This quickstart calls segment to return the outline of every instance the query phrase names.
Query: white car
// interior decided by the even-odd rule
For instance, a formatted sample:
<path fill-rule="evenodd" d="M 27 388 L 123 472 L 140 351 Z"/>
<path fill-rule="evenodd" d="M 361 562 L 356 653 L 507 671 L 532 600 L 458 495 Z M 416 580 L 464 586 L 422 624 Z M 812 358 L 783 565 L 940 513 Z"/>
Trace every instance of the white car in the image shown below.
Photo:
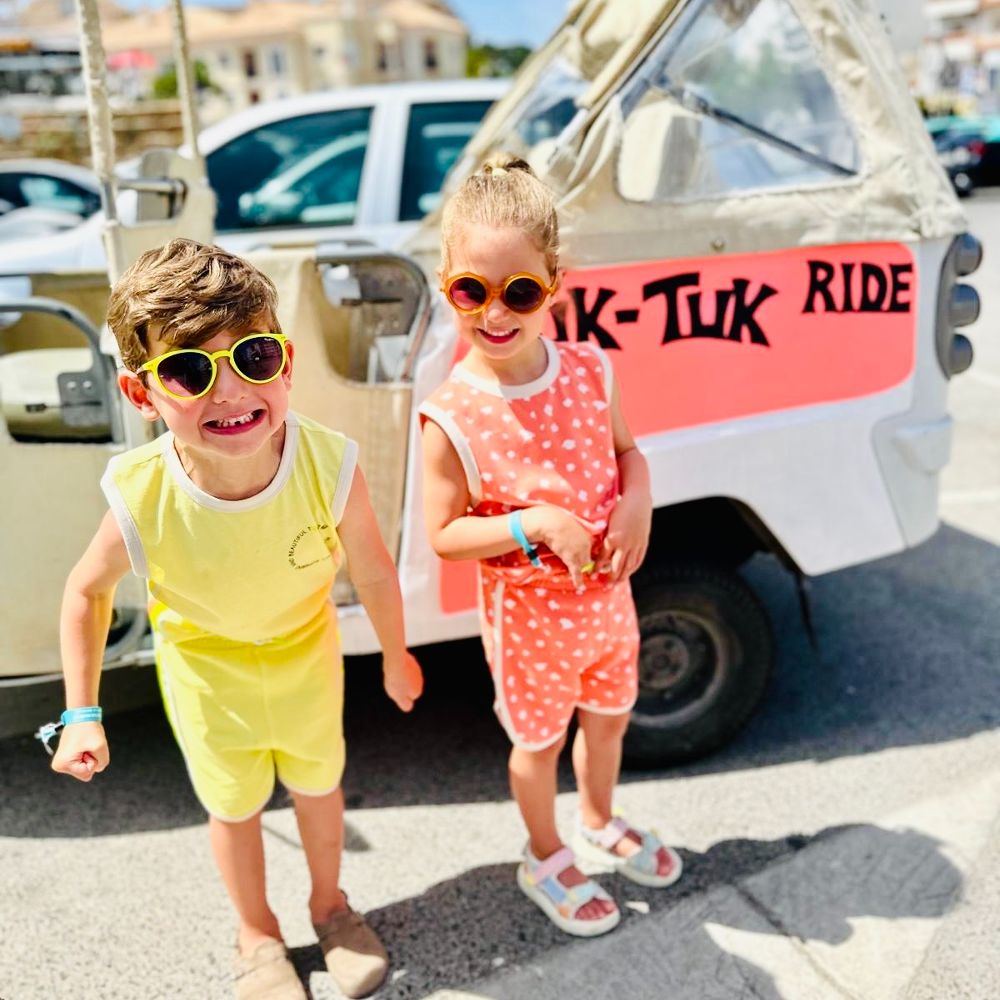
<path fill-rule="evenodd" d="M 389 84 L 314 93 L 254 106 L 202 131 L 198 145 L 206 160 L 209 182 L 217 194 L 216 242 L 236 253 L 268 245 L 314 244 L 337 240 L 364 241 L 388 249 L 396 247 L 437 202 L 443 178 L 493 102 L 509 89 L 509 81 L 491 78 Z M 99 210 L 80 226 L 61 235 L 58 241 L 47 238 L 19 240 L 0 245 L 0 275 L 103 269 L 105 257 L 101 236 L 104 215 Z M 135 200 L 123 194 L 119 210 L 126 216 Z"/>
<path fill-rule="evenodd" d="M 76 227 L 100 208 L 100 185 L 93 172 L 82 166 L 53 159 L 34 158 L 0 161 L 0 241 L 17 240 L 35 236 L 44 236 Z"/>

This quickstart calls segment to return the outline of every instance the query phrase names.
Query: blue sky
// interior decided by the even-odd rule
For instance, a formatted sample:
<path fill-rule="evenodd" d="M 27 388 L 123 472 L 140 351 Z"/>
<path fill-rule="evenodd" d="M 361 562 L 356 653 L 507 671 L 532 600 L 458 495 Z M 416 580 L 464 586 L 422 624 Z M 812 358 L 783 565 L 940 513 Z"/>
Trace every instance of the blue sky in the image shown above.
<path fill-rule="evenodd" d="M 565 0 L 449 0 L 450 5 L 457 15 L 468 25 L 474 42 L 487 43 L 498 45 L 525 44 L 535 48 L 543 43 L 561 22 L 567 7 Z"/>

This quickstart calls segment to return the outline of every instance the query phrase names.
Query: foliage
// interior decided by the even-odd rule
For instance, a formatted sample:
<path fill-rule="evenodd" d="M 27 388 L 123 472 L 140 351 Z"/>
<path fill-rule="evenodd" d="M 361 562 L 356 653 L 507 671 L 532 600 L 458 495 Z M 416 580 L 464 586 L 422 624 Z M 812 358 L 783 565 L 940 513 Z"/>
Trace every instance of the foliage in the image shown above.
<path fill-rule="evenodd" d="M 486 44 L 470 46 L 467 51 L 466 75 L 470 77 L 497 77 L 512 76 L 531 53 L 532 49 L 523 45 L 504 47 L 499 47 Z"/>
<path fill-rule="evenodd" d="M 175 63 L 170 63 L 161 74 L 153 80 L 153 96 L 158 99 L 169 99 L 178 97 L 178 88 L 176 68 Z M 213 92 L 219 92 L 220 88 L 211 80 L 207 67 L 203 61 L 195 60 L 193 64 L 194 83 L 196 91 L 209 90 Z"/>

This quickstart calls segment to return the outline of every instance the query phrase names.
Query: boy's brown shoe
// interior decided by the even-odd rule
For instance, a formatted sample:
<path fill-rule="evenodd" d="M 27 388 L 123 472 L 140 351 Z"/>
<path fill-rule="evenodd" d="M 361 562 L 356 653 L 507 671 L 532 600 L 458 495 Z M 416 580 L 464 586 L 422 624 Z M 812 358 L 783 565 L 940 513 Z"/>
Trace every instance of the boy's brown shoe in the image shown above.
<path fill-rule="evenodd" d="M 244 957 L 237 953 L 234 963 L 236 993 L 238 1000 L 308 1000 L 304 989 L 281 941 L 273 940 L 259 945 L 250 957 Z"/>
<path fill-rule="evenodd" d="M 383 983 L 388 972 L 388 957 L 385 949 L 374 930 L 368 925 L 363 916 L 348 907 L 323 923 L 313 925 L 329 972 L 343 994 L 351 999 L 369 995 Z"/>

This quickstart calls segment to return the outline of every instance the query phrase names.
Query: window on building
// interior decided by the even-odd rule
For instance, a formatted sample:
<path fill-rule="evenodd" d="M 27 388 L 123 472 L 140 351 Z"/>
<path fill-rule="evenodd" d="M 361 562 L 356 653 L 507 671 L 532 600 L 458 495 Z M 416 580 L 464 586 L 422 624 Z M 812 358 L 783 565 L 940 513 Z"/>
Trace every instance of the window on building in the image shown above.
<path fill-rule="evenodd" d="M 274 46 L 269 49 L 270 68 L 273 75 L 279 77 L 285 76 L 287 72 L 287 56 L 284 47 L 278 46 Z"/>
<path fill-rule="evenodd" d="M 436 71 L 438 67 L 438 55 L 435 41 L 431 38 L 425 38 L 423 44 L 425 68 L 432 71 Z"/>
<path fill-rule="evenodd" d="M 252 49 L 243 50 L 243 60 L 244 72 L 247 78 L 253 78 L 257 76 L 257 65 L 256 54 Z"/>
<path fill-rule="evenodd" d="M 376 67 L 379 72 L 386 72 L 388 68 L 389 62 L 388 48 L 386 44 L 382 42 L 378 42 L 376 48 Z"/>
<path fill-rule="evenodd" d="M 224 70 L 229 68 L 231 63 L 230 56 L 228 51 L 222 50 L 217 53 L 217 65 Z"/>
<path fill-rule="evenodd" d="M 368 142 L 371 108 L 351 108 L 272 122 L 242 134 L 207 157 L 208 178 L 218 197 L 217 227 L 220 232 L 280 226 L 350 224 L 354 222 Z"/>
<path fill-rule="evenodd" d="M 411 108 L 405 148 L 399 215 L 400 221 L 419 220 L 440 202 L 440 190 L 446 174 L 456 160 L 469 139 L 477 130 L 481 120 L 490 106 L 489 101 L 463 101 L 465 102 L 418 104 Z"/>

